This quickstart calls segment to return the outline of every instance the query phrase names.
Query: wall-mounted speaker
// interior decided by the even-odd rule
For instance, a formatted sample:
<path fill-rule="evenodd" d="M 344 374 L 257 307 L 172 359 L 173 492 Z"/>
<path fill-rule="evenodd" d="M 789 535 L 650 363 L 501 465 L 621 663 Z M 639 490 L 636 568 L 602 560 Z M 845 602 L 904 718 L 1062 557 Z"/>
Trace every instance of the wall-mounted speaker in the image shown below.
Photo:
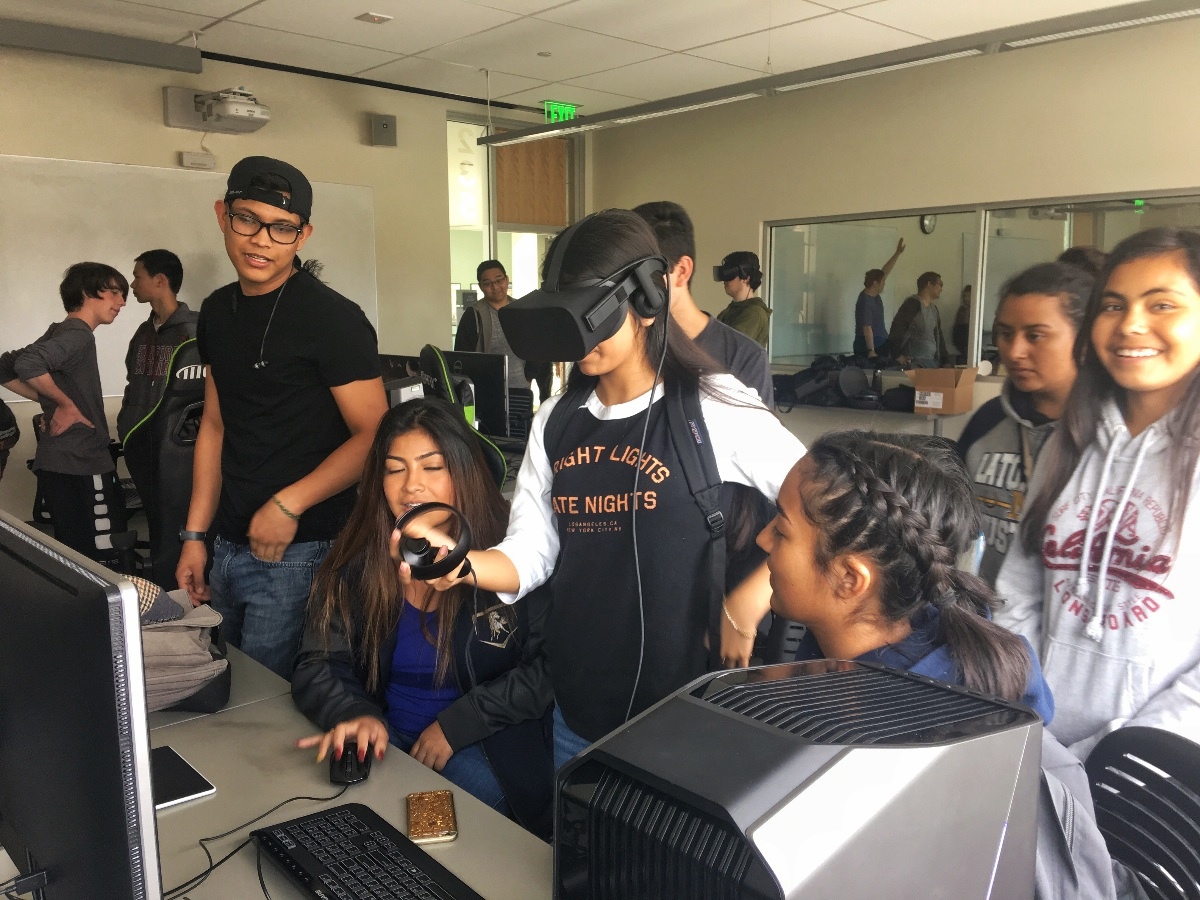
<path fill-rule="evenodd" d="M 391 115 L 369 114 L 370 142 L 372 146 L 397 146 L 396 117 Z"/>

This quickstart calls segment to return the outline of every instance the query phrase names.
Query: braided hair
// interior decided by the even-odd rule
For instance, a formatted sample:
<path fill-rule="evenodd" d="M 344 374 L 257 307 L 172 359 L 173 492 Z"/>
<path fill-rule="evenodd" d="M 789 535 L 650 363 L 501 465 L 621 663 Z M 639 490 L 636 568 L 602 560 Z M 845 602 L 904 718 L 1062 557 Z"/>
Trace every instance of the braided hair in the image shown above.
<path fill-rule="evenodd" d="M 969 475 L 949 442 L 933 436 L 846 431 L 825 434 L 810 447 L 805 457 L 808 476 L 800 488 L 802 510 L 818 531 L 815 555 L 818 568 L 827 572 L 836 557 L 852 553 L 871 559 L 879 577 L 879 596 L 882 615 L 891 622 L 910 620 L 929 604 L 938 609 L 941 635 L 968 688 L 1016 701 L 1024 694 L 1030 667 L 1030 659 L 1021 638 L 985 618 L 999 601 L 985 581 L 956 568 L 957 558 L 979 534 L 980 523 Z"/>

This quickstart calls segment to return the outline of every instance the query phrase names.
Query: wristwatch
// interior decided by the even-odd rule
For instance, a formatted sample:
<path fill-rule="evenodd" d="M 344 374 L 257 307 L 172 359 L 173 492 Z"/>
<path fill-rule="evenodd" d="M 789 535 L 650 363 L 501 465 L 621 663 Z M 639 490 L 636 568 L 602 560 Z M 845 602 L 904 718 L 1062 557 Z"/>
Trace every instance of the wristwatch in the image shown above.
<path fill-rule="evenodd" d="M 181 528 L 179 532 L 179 542 L 196 541 L 205 542 L 207 538 L 206 532 L 196 531 L 191 531 Z"/>

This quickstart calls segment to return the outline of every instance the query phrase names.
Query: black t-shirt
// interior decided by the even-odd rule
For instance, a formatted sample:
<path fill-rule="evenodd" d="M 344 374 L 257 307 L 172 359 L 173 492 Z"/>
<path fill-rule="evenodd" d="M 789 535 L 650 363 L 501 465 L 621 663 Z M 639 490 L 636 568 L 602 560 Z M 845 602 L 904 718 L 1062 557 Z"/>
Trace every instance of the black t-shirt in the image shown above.
<path fill-rule="evenodd" d="M 218 289 L 202 303 L 196 338 L 201 360 L 208 365 L 217 389 L 224 428 L 221 495 L 213 530 L 227 540 L 244 544 L 250 519 L 274 493 L 310 473 L 350 436 L 329 388 L 380 376 L 376 332 L 359 307 L 302 270 L 292 275 L 281 289 L 261 296 L 244 296 L 236 283 Z M 312 507 L 302 515 L 294 541 L 331 540 L 342 527 L 354 503 L 354 486 Z"/>
<path fill-rule="evenodd" d="M 711 539 L 703 517 L 690 492 L 670 439 L 663 400 L 652 407 L 644 454 L 638 455 L 645 413 L 614 420 L 598 420 L 585 407 L 571 413 L 551 460 L 554 471 L 552 493 L 561 550 L 551 582 L 552 600 L 546 643 L 556 700 L 570 729 L 593 741 L 624 723 L 635 681 L 638 686 L 631 713 L 639 713 L 706 671 Z M 645 626 L 644 656 L 639 677 L 640 624 L 638 582 L 633 560 L 632 487 L 639 458 L 637 529 Z"/>
<path fill-rule="evenodd" d="M 748 387 L 756 391 L 767 409 L 775 410 L 773 383 L 765 349 L 751 338 L 715 319 L 710 317 L 708 324 L 695 339 L 695 343 L 731 374 Z"/>

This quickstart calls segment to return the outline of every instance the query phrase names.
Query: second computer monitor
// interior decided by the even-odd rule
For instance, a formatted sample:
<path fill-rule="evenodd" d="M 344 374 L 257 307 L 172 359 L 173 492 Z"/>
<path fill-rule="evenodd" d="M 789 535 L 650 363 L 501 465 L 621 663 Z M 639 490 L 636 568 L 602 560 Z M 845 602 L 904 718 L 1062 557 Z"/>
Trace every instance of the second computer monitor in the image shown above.
<path fill-rule="evenodd" d="M 441 351 L 451 374 L 469 378 L 473 384 L 478 429 L 489 436 L 509 437 L 508 359 L 506 355 L 459 351 Z M 384 379 L 398 379 L 420 373 L 420 357 L 389 354 L 379 354 Z"/>

